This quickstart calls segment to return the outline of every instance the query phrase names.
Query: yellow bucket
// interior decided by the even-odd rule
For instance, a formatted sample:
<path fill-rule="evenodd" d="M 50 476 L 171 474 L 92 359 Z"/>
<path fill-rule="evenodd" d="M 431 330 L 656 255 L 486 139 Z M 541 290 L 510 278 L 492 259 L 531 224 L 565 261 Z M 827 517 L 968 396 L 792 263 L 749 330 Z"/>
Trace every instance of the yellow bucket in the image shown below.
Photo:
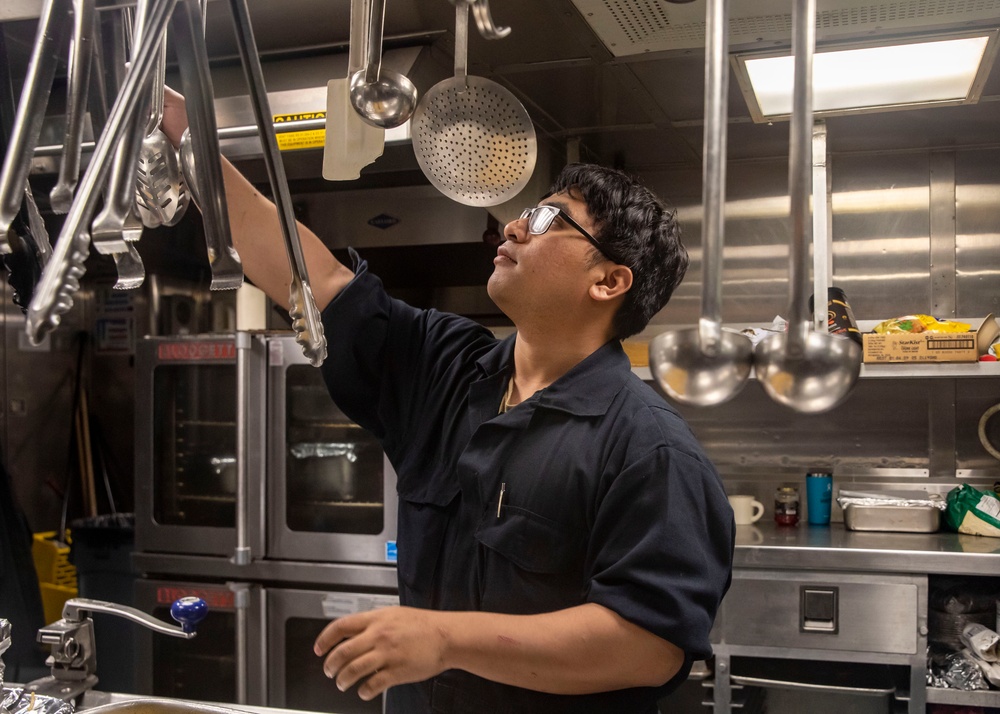
<path fill-rule="evenodd" d="M 51 623 L 60 619 L 65 602 L 78 594 L 76 569 L 69 561 L 71 537 L 68 531 L 66 535 L 66 543 L 61 543 L 56 540 L 57 532 L 37 532 L 33 537 L 32 554 L 40 586 L 46 623 Z"/>

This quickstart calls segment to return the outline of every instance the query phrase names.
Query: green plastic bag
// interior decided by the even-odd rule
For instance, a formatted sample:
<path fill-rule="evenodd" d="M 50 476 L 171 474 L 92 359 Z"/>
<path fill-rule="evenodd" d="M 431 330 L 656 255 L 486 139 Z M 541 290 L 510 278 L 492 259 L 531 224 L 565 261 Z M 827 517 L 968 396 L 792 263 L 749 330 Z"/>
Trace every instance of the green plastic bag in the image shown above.
<path fill-rule="evenodd" d="M 952 529 L 960 533 L 1000 537 L 1000 499 L 992 492 L 980 491 L 966 484 L 951 490 L 947 497 L 947 507 L 944 514 L 945 523 Z"/>

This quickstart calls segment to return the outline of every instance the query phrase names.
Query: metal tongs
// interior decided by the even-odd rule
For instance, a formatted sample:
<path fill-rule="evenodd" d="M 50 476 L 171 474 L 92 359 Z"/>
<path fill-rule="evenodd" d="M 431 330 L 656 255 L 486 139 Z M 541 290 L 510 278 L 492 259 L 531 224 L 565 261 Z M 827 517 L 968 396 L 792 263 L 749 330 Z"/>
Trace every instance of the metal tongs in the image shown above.
<path fill-rule="evenodd" d="M 35 295 L 29 306 L 26 327 L 29 338 L 36 344 L 58 325 L 62 315 L 71 309 L 91 243 L 88 229 L 99 195 L 98 186 L 106 183 L 111 167 L 113 153 L 131 127 L 142 97 L 168 24 L 172 21 L 183 87 L 191 99 L 189 113 L 195 140 L 195 153 L 203 168 L 199 173 L 206 198 L 202 206 L 213 278 L 212 289 L 236 289 L 243 283 L 242 265 L 231 243 L 219 158 L 217 127 L 211 101 L 212 93 L 207 54 L 202 37 L 200 9 L 197 0 L 150 0 L 144 33 L 137 47 L 134 57 L 69 211 L 51 259 L 44 270 Z M 26 168 L 33 152 L 13 150 L 7 154 L 22 157 Z M 54 4 L 64 5 L 65 0 L 49 0 Z"/>
<path fill-rule="evenodd" d="M 286 178 L 271 119 L 271 112 L 246 0 L 231 0 L 231 8 L 236 28 L 237 42 L 249 87 L 256 120 L 263 147 L 263 156 L 277 209 L 291 272 L 290 297 L 290 314 L 296 341 L 301 345 L 304 354 L 313 366 L 319 366 L 326 359 L 327 347 L 321 317 L 312 293 Z"/>
<path fill-rule="evenodd" d="M 15 117 L 11 136 L 0 175 L 0 254 L 10 253 L 12 249 L 7 240 L 7 233 L 20 208 L 24 195 L 24 189 L 33 155 L 40 133 L 57 65 L 57 48 L 63 45 L 69 28 L 66 18 L 71 12 L 71 0 L 46 0 L 40 16 L 35 43 Z"/>

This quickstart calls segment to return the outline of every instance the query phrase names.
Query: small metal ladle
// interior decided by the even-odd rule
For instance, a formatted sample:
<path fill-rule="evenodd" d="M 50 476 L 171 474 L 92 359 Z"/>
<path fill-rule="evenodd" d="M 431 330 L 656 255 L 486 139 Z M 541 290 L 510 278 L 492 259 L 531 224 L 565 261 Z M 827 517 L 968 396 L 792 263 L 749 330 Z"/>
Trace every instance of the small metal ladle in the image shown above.
<path fill-rule="evenodd" d="M 417 104 L 418 92 L 412 82 L 403 74 L 381 67 L 381 61 L 385 5 L 385 0 L 372 0 L 371 6 L 366 68 L 355 73 L 350 79 L 350 100 L 353 107 L 365 122 L 373 126 L 389 129 L 402 125 L 412 116 Z"/>
<path fill-rule="evenodd" d="M 754 356 L 756 375 L 765 390 L 772 399 L 799 412 L 818 413 L 832 409 L 845 399 L 860 375 L 862 349 L 852 340 L 812 330 L 805 308 L 806 294 L 809 286 L 808 263 L 808 246 L 812 233 L 809 207 L 812 163 L 812 67 L 815 43 L 816 0 L 796 0 L 793 15 L 794 90 L 790 132 L 789 175 L 792 227 L 789 279 L 790 302 L 788 332 L 768 336 L 757 345 Z M 817 296 L 815 309 L 820 310 L 826 296 Z"/>
<path fill-rule="evenodd" d="M 753 348 L 748 336 L 721 326 L 721 280 L 725 208 L 728 77 L 729 68 L 726 56 L 728 41 L 728 0 L 708 0 L 706 13 L 705 129 L 704 140 L 702 316 L 697 327 L 665 332 L 651 340 L 649 350 L 651 371 L 662 389 L 678 402 L 700 406 L 709 406 L 728 401 L 743 388 L 750 374 Z"/>

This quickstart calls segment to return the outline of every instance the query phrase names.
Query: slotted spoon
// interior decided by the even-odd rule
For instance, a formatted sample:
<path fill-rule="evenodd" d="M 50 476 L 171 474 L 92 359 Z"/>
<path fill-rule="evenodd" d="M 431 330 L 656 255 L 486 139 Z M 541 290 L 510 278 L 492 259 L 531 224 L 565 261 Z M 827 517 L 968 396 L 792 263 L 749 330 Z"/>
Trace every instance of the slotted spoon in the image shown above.
<path fill-rule="evenodd" d="M 514 197 L 528 182 L 534 169 L 537 156 L 537 138 L 531 119 L 521 103 L 507 90 L 492 80 L 467 75 L 469 5 L 460 1 L 456 3 L 455 75 L 434 85 L 419 102 L 412 118 L 413 148 L 420 168 L 431 183 L 445 195 L 462 204 L 482 207 L 498 205 Z"/>

